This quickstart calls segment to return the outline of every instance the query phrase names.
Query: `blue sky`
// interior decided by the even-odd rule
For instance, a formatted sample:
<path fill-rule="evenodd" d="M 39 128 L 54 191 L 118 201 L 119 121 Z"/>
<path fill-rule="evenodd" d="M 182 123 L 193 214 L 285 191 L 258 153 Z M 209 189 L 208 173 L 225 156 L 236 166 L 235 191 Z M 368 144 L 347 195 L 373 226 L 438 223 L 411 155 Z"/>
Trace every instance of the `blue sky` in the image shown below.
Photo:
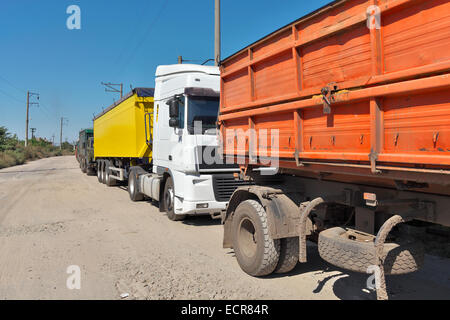
<path fill-rule="evenodd" d="M 50 139 L 55 134 L 55 142 L 59 142 L 59 120 L 61 116 L 68 119 L 67 125 L 63 127 L 63 140 L 76 141 L 80 129 L 92 126 L 92 117 L 118 98 L 118 94 L 105 92 L 100 82 L 124 83 L 124 91 L 128 92 L 131 86 L 153 87 L 156 65 L 176 63 L 179 55 L 200 63 L 214 55 L 214 0 L 108 0 L 1 0 L 0 7 L 0 126 L 4 126 L 23 139 L 25 135 L 25 103 L 27 90 L 39 93 L 41 105 L 30 109 L 30 127 L 36 128 L 36 135 Z M 326 4 L 329 0 L 302 1 L 297 0 L 222 0 L 222 59 L 277 29 Z M 81 9 L 81 30 L 67 30 L 66 21 L 69 16 L 66 12 L 67 6 L 77 4 Z"/>

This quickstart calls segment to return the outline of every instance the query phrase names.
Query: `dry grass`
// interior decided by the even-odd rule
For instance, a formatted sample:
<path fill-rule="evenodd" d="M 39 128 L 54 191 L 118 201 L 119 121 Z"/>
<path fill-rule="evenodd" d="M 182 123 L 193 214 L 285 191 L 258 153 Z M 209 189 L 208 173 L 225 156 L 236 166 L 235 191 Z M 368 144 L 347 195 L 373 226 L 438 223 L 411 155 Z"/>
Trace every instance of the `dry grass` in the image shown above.
<path fill-rule="evenodd" d="M 70 155 L 74 154 L 71 151 L 63 149 L 62 151 L 57 148 L 50 146 L 33 146 L 31 145 L 27 147 L 19 146 L 14 150 L 7 150 L 0 153 L 0 169 L 17 165 L 24 164 L 25 162 L 44 158 L 57 156 Z"/>

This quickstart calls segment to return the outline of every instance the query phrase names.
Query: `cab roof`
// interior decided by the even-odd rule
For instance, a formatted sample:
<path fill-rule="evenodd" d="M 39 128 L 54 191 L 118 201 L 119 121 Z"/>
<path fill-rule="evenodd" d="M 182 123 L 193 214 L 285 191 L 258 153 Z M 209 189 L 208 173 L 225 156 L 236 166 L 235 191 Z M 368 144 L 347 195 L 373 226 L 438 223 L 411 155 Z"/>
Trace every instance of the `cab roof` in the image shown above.
<path fill-rule="evenodd" d="M 86 128 L 88 129 L 84 129 L 80 131 L 80 135 L 81 133 L 92 134 L 93 132 L 93 128 Z"/>
<path fill-rule="evenodd" d="M 212 75 L 220 75 L 220 71 L 218 67 L 192 64 L 176 64 L 172 65 L 162 65 L 158 66 L 156 72 L 155 76 L 160 77 L 174 74 L 185 73 L 197 72 Z"/>

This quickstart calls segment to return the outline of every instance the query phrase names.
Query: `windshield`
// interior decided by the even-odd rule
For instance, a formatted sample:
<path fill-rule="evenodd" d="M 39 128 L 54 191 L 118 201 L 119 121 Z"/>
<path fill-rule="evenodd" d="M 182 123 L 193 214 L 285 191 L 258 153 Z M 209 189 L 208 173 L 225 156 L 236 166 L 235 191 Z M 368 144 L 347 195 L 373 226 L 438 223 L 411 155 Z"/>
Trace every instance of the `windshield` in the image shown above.
<path fill-rule="evenodd" d="M 202 129 L 202 133 L 209 129 L 216 128 L 216 123 L 218 114 L 219 104 L 219 97 L 190 97 L 188 100 L 188 120 L 187 124 L 189 133 L 192 134 L 194 133 L 194 126 L 196 121 L 201 122 Z"/>

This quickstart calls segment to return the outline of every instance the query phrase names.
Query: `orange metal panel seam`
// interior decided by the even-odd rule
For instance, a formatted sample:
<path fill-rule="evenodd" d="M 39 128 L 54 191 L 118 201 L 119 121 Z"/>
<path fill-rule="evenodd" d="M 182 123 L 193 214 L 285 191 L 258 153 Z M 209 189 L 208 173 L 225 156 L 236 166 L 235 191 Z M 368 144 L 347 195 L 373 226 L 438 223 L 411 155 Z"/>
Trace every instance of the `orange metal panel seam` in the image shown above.
<path fill-rule="evenodd" d="M 450 88 L 450 74 L 446 74 L 427 78 L 412 80 L 363 89 L 352 91 L 348 91 L 341 94 L 336 94 L 334 104 L 338 104 L 357 101 L 367 99 L 374 97 L 409 94 L 421 92 L 428 90 L 438 90 Z M 235 112 L 231 114 L 224 114 L 219 117 L 220 120 L 234 119 L 239 118 L 246 117 L 250 115 L 257 115 L 266 114 L 274 112 L 288 112 L 298 108 L 304 108 L 318 106 L 322 105 L 322 101 L 321 97 L 313 97 L 313 98 L 291 102 L 270 106 L 262 107 L 250 110 Z"/>
<path fill-rule="evenodd" d="M 247 68 L 249 83 L 250 102 L 255 100 L 254 74 L 253 69 L 251 62 L 253 59 L 253 52 L 252 48 L 249 48 L 248 51 L 248 55 L 250 63 Z"/>
<path fill-rule="evenodd" d="M 372 173 L 377 173 L 376 164 L 379 155 L 383 149 L 384 130 L 383 119 L 383 115 L 381 103 L 382 103 L 380 98 L 370 98 L 370 121 L 371 129 L 370 127 L 371 141 L 371 152 L 369 156 L 369 159 L 371 163 L 371 167 Z"/>
<path fill-rule="evenodd" d="M 450 61 L 444 61 L 428 65 L 409 69 L 378 76 L 369 76 L 358 79 L 343 82 L 339 83 L 340 89 L 367 85 L 372 85 L 384 82 L 411 78 L 426 74 L 446 72 L 450 71 Z M 291 94 L 281 97 L 263 99 L 252 102 L 239 105 L 238 107 L 232 108 L 223 113 L 231 112 L 236 110 L 240 110 L 256 106 L 274 103 L 278 103 L 282 100 L 298 100 L 304 97 L 313 95 L 319 93 L 322 87 L 312 87 L 301 91 L 301 95 L 297 94 Z"/>
<path fill-rule="evenodd" d="M 259 154 L 259 150 L 258 143 L 255 130 L 255 124 L 253 118 L 250 116 L 248 119 L 249 138 L 248 143 L 248 153 L 250 156 Z M 256 162 L 257 159 L 252 157 L 250 160 Z"/>

